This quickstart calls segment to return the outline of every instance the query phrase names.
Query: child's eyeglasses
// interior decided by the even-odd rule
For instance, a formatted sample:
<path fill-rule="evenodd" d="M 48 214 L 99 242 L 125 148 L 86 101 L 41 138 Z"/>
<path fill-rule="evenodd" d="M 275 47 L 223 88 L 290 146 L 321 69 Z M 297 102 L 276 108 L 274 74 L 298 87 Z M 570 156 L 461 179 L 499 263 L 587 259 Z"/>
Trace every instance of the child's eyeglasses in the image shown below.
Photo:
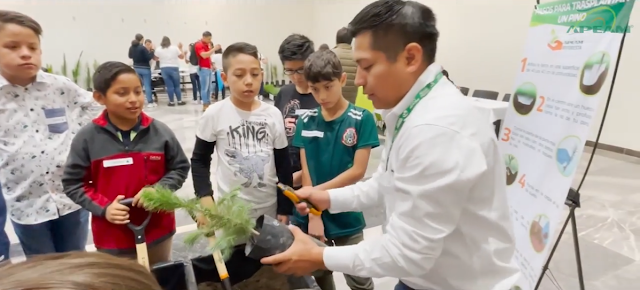
<path fill-rule="evenodd" d="M 285 75 L 291 75 L 296 74 L 303 75 L 304 73 L 304 69 L 291 70 L 285 69 L 284 72 Z"/>

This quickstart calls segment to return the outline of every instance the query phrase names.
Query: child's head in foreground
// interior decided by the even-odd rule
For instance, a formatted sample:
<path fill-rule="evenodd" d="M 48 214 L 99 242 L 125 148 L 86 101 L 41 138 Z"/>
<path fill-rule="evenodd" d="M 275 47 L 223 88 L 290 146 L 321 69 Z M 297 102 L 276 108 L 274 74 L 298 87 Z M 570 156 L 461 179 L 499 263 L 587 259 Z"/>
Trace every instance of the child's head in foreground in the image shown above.
<path fill-rule="evenodd" d="M 229 88 L 231 93 L 231 97 L 239 100 L 243 102 L 253 102 L 259 93 L 263 74 L 261 69 L 258 51 L 256 46 L 243 42 L 237 42 L 227 47 L 222 54 L 223 64 L 223 72 L 221 75 L 222 80 Z"/>
<path fill-rule="evenodd" d="M 142 110 L 144 103 L 144 95 L 140 79 L 133 68 L 123 63 L 114 61 L 102 63 L 96 70 L 93 77 L 94 90 L 93 94 L 95 101 L 105 106 L 110 118 L 118 118 L 122 120 L 137 120 Z"/>
<path fill-rule="evenodd" d="M 306 87 L 307 83 L 303 75 L 304 64 L 307 59 L 314 51 L 314 42 L 305 36 L 300 34 L 292 34 L 283 41 L 280 46 L 278 52 L 280 59 L 283 64 L 284 72 L 297 87 Z"/>
<path fill-rule="evenodd" d="M 32 18 L 24 14 L 14 11 L 0 10 L 0 71 L 3 77 L 13 84 L 25 86 L 34 81 L 37 74 L 41 68 L 41 54 L 40 37 L 42 34 L 42 28 L 39 23 Z"/>
<path fill-rule="evenodd" d="M 330 50 L 320 50 L 310 55 L 305 62 L 304 69 L 304 76 L 310 86 L 312 94 L 318 103 L 324 108 L 332 108 L 343 99 L 342 92 L 342 88 L 346 82 L 346 75 L 343 71 L 340 61 L 337 55 Z"/>
<path fill-rule="evenodd" d="M 11 264 L 0 264 L 0 290 L 28 289 L 33 290 L 162 290 L 153 275 L 147 270 L 132 260 L 116 257 L 102 253 L 74 252 L 70 253 L 39 255 L 22 262 Z"/>

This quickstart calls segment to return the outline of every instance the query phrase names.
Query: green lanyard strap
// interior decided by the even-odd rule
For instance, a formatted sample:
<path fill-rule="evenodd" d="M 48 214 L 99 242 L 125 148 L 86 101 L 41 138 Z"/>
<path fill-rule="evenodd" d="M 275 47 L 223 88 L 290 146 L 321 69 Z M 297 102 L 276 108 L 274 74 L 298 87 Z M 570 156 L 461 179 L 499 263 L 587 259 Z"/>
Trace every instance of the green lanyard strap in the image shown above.
<path fill-rule="evenodd" d="M 429 83 L 418 92 L 414 98 L 411 104 L 402 112 L 398 118 L 397 122 L 394 129 L 394 134 L 391 140 L 387 154 L 386 160 L 386 164 L 385 169 L 387 169 L 392 148 L 396 138 L 401 130 L 406 120 L 412 112 L 416 105 L 429 94 L 435 85 L 440 81 L 443 76 L 442 71 L 435 76 L 433 81 Z"/>

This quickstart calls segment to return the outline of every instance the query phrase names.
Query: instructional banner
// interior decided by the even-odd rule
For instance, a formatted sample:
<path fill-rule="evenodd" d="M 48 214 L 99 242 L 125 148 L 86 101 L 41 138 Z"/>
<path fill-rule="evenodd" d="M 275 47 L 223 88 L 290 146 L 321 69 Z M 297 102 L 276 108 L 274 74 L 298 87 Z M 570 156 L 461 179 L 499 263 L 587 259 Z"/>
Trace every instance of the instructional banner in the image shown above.
<path fill-rule="evenodd" d="M 564 0 L 539 5 L 533 12 L 525 48 L 509 107 L 499 136 L 506 170 L 506 180 L 517 251 L 515 258 L 522 271 L 522 278 L 511 290 L 533 290 L 554 242 L 553 237 L 564 218 L 563 209 L 566 197 L 581 158 L 590 127 L 597 117 L 597 108 L 601 100 L 607 96 L 609 89 L 608 81 L 612 76 L 624 32 L 634 33 L 633 28 L 627 26 L 635 0 L 588 0 L 580 1 Z"/>

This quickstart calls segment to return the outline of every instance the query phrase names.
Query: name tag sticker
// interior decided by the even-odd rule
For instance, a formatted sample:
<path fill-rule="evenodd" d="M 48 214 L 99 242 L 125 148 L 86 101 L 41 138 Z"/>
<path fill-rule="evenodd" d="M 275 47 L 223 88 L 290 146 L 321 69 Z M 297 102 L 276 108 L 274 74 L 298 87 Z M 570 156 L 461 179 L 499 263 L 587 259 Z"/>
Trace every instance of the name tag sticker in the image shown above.
<path fill-rule="evenodd" d="M 324 136 L 324 132 L 320 131 L 314 131 L 304 130 L 301 132 L 301 136 L 306 137 L 317 137 L 321 138 Z"/>
<path fill-rule="evenodd" d="M 45 118 L 45 122 L 47 125 L 62 124 L 67 122 L 67 120 L 66 116 L 61 116 L 59 117 L 55 117 Z"/>
<path fill-rule="evenodd" d="M 109 160 L 104 160 L 103 163 L 103 167 L 106 168 L 115 167 L 119 166 L 132 165 L 133 163 L 133 158 L 129 157 L 130 158 L 124 158 Z"/>

